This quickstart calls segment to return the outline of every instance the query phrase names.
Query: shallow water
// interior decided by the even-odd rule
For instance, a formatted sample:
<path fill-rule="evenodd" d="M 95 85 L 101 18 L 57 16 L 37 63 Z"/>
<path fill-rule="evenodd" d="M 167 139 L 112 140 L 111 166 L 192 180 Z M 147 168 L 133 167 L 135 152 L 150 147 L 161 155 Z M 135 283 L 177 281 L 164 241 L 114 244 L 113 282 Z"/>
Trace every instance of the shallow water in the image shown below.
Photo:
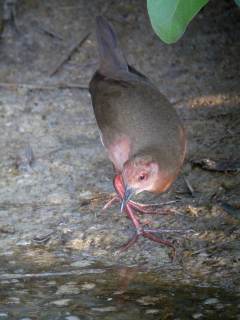
<path fill-rule="evenodd" d="M 0 308 L 0 319 L 67 319 L 71 320 L 84 319 L 186 319 L 239 319 L 240 309 L 240 300 L 239 293 L 212 286 L 204 286 L 197 282 L 195 286 L 184 284 L 177 279 L 177 271 L 172 264 L 167 268 L 151 271 L 135 266 L 130 267 L 118 266 L 106 267 L 94 264 L 82 268 L 78 266 L 88 264 L 82 260 L 76 261 L 68 265 L 63 260 L 63 267 L 57 264 L 48 268 L 36 268 L 36 265 L 32 265 L 25 259 L 17 261 L 12 255 L 10 259 L 2 260 L 0 278 L 0 293 L 1 297 Z M 167 281 L 168 273 L 171 273 L 172 281 Z M 176 276 L 173 281 L 174 273 Z"/>

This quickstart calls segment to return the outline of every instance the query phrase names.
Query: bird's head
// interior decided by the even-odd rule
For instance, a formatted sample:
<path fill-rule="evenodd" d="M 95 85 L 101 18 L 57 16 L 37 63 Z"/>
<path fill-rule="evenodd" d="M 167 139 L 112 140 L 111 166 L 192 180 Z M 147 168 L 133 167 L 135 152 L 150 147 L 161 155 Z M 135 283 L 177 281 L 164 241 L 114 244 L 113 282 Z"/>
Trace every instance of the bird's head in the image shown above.
<path fill-rule="evenodd" d="M 122 203 L 121 209 L 123 209 L 130 198 L 135 194 L 137 194 L 143 191 L 150 191 L 154 192 L 157 191 L 159 182 L 160 176 L 159 164 L 150 157 L 146 156 L 138 156 L 140 157 L 135 157 L 127 161 L 124 165 L 122 173 L 122 176 L 125 188 L 125 192 L 124 197 Z"/>

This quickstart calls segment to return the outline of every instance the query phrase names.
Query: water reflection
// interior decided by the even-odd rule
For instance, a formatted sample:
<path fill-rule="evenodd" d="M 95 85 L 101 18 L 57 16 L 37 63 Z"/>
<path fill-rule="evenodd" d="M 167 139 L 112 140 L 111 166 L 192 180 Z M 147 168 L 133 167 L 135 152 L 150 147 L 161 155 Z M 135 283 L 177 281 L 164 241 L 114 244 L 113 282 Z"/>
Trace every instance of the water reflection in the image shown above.
<path fill-rule="evenodd" d="M 117 320 L 134 319 L 237 319 L 240 309 L 239 298 L 237 294 L 219 288 L 183 285 L 178 281 L 166 281 L 165 271 L 161 272 L 150 272 L 138 267 L 117 266 L 117 267 L 90 266 L 79 268 L 77 261 L 70 266 L 63 265 L 60 272 L 57 265 L 50 270 L 38 270 L 32 273 L 29 263 L 27 267 L 22 260 L 21 269 L 17 262 L 3 261 L 1 265 L 0 286 L 1 301 L 0 306 L 0 319 L 66 319 L 70 320 L 111 319 Z"/>

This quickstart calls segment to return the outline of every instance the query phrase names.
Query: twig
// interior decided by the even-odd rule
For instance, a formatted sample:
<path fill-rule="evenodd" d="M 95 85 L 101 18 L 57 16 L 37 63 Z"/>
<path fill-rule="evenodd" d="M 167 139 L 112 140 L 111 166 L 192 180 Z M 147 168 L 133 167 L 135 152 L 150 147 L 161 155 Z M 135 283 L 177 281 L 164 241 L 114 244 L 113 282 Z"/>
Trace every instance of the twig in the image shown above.
<path fill-rule="evenodd" d="M 216 161 L 209 159 L 202 159 L 198 160 L 192 160 L 191 162 L 193 165 L 200 166 L 202 169 L 210 171 L 221 172 L 231 172 L 238 173 L 240 170 L 240 161 L 226 160 L 220 160 Z"/>
<path fill-rule="evenodd" d="M 50 36 L 52 38 L 56 38 L 58 40 L 62 41 L 63 39 L 61 36 L 52 31 L 47 29 L 41 25 L 38 25 L 37 28 L 42 32 L 48 36 Z"/>
<path fill-rule="evenodd" d="M 190 193 L 193 198 L 194 196 L 194 190 L 189 181 L 185 176 L 184 179 L 184 180 Z"/>
<path fill-rule="evenodd" d="M 83 45 L 83 43 L 87 40 L 90 35 L 90 33 L 88 33 L 88 34 L 84 36 L 85 37 L 78 42 L 79 43 L 74 44 L 71 46 L 69 51 L 66 55 L 66 56 L 61 59 L 61 60 L 53 70 L 50 74 L 49 76 L 51 77 L 55 75 L 59 70 L 71 57 L 76 50 Z"/>
<path fill-rule="evenodd" d="M 222 248 L 225 247 L 230 244 L 230 242 L 227 242 L 223 243 L 218 243 L 202 248 L 193 252 L 192 255 L 196 255 L 201 253 L 207 251 L 219 248 L 222 246 Z"/>
<path fill-rule="evenodd" d="M 76 89 L 87 90 L 89 89 L 88 86 L 76 84 L 71 84 L 73 83 L 67 84 L 61 83 L 53 85 L 47 85 L 35 84 L 17 83 L 0 82 L 0 88 L 12 89 L 21 88 L 25 88 L 31 90 L 47 90 L 66 89 Z"/>

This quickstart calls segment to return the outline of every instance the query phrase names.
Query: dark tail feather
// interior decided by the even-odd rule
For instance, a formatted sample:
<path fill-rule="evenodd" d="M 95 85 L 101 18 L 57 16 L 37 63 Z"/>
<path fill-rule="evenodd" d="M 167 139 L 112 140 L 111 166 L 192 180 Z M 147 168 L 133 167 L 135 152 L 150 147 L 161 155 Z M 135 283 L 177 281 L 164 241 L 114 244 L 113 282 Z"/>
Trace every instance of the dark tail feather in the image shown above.
<path fill-rule="evenodd" d="M 119 71 L 128 70 L 127 62 L 122 52 L 120 47 L 118 45 L 117 39 L 115 33 L 113 29 L 106 19 L 102 16 L 98 16 L 96 19 L 96 24 L 97 28 L 96 31 L 98 47 L 100 59 L 100 67 L 99 69 L 102 74 L 105 75 L 117 74 Z"/>

